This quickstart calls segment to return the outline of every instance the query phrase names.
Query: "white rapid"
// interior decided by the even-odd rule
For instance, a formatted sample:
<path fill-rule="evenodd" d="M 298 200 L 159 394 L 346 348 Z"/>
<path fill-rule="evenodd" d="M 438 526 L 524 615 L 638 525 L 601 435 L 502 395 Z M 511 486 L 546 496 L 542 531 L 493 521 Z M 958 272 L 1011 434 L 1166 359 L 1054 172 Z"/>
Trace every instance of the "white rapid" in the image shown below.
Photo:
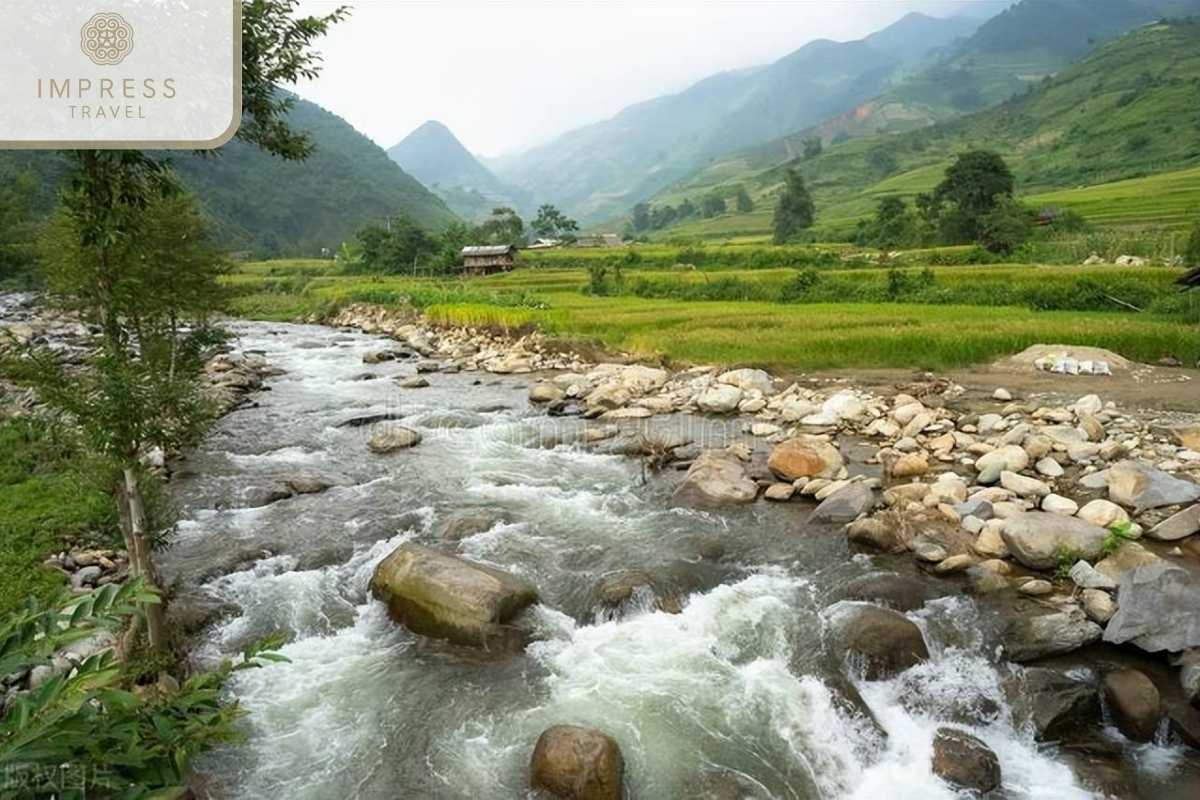
<path fill-rule="evenodd" d="M 236 326 L 242 349 L 258 349 L 285 371 L 253 407 L 232 414 L 172 483 L 184 520 L 164 563 L 184 605 L 223 612 L 196 639 L 198 661 L 231 656 L 255 638 L 282 630 L 288 662 L 239 673 L 230 688 L 245 710 L 246 743 L 207 755 L 200 766 L 215 795 L 251 798 L 526 798 L 528 760 L 535 738 L 549 724 L 576 723 L 603 728 L 621 743 L 633 798 L 949 798 L 957 795 L 930 772 L 929 752 L 935 730 L 953 719 L 987 742 L 1001 759 L 1005 798 L 1087 798 L 1063 759 L 1015 724 L 970 599 L 944 597 L 909 615 L 926 629 L 933 658 L 890 681 L 856 684 L 887 736 L 882 738 L 833 693 L 821 656 L 824 611 L 847 581 L 883 567 L 867 557 L 853 556 L 838 531 L 806 530 L 801 504 L 754 506 L 719 516 L 671 509 L 666 501 L 672 476 L 643 478 L 636 461 L 587 450 L 577 442 L 585 423 L 547 418 L 526 404 L 527 379 L 468 373 L 430 375 L 431 388 L 402 391 L 390 378 L 413 372 L 405 363 L 364 366 L 361 355 L 385 342 L 315 327 L 247 323 Z M 365 589 L 376 562 L 408 538 L 441 544 L 529 578 L 543 599 L 525 621 L 538 635 L 524 654 L 496 659 L 418 639 L 394 625 Z M 681 614 L 664 613 L 643 598 L 615 612 L 598 607 L 597 583 L 616 570 L 638 570 L 684 596 Z M 366 451 L 366 428 L 335 427 L 350 417 L 395 413 L 426 436 L 416 450 L 380 457 Z M 323 478 L 334 488 L 251 508 L 265 489 L 300 476 Z M 988 713 L 962 722 L 964 707 L 980 697 Z M 740 435 L 716 425 L 704 431 L 710 440 Z"/>

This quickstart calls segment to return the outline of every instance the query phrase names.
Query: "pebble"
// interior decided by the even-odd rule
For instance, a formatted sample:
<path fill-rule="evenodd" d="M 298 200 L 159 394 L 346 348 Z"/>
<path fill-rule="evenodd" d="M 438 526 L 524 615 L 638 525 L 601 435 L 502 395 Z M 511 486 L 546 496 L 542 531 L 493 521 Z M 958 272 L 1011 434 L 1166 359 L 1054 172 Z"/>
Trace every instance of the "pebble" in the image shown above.
<path fill-rule="evenodd" d="M 1068 498 L 1052 493 L 1043 498 L 1041 504 L 1042 510 L 1051 513 L 1067 516 L 1072 516 L 1078 511 L 1079 507 L 1076 502 Z"/>
<path fill-rule="evenodd" d="M 924 540 L 916 540 L 910 545 L 910 549 L 919 560 L 931 563 L 941 562 L 947 558 L 947 553 L 944 548 L 931 542 Z"/>
<path fill-rule="evenodd" d="M 1007 390 L 1003 388 L 997 388 L 993 394 L 993 398 L 999 401 L 1008 402 L 1013 399 L 1011 393 Z"/>
<path fill-rule="evenodd" d="M 1053 590 L 1053 586 L 1049 581 L 1042 579 L 1034 579 L 1026 582 L 1018 587 L 1018 592 L 1024 595 L 1031 596 L 1042 596 L 1050 594 Z"/>

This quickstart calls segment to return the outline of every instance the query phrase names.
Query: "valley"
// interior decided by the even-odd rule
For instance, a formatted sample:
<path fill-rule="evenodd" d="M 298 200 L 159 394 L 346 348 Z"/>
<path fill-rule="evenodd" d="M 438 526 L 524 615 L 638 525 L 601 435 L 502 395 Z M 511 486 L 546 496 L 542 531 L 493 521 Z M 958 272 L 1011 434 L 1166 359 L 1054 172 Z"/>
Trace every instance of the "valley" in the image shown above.
<path fill-rule="evenodd" d="M 537 800 L 1063 800 L 1200 797 L 1200 0 L 910 0 L 785 3 L 361 3 L 352 9 L 294 0 L 242 0 L 242 127 L 217 151 L 0 151 L 0 796 L 9 797 L 375 798 Z"/>

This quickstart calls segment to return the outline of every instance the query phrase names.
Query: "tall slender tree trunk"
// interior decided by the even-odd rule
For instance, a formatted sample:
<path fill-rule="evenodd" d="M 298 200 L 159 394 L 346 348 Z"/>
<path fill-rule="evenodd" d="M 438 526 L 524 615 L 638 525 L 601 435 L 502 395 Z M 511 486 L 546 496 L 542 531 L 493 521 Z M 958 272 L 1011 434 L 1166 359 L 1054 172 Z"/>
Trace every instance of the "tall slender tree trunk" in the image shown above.
<path fill-rule="evenodd" d="M 132 575 L 143 578 L 149 588 L 162 598 L 162 592 L 152 558 L 151 538 L 148 531 L 139 478 L 134 468 L 126 466 L 123 470 L 125 502 L 128 510 L 128 523 L 127 548 L 129 552 Z M 161 602 L 157 604 L 147 604 L 144 609 L 148 642 L 152 650 L 165 650 L 167 646 L 167 631 L 164 606 Z"/>

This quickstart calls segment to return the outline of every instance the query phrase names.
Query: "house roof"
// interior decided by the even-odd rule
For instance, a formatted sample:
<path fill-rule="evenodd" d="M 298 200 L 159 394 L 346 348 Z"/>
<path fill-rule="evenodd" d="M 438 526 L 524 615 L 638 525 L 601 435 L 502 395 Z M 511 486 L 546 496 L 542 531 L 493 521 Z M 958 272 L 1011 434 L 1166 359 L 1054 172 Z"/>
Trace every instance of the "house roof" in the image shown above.
<path fill-rule="evenodd" d="M 494 256 L 507 254 L 516 251 L 516 245 L 508 245 L 482 246 L 467 246 L 462 248 L 460 255 L 467 256 Z"/>

